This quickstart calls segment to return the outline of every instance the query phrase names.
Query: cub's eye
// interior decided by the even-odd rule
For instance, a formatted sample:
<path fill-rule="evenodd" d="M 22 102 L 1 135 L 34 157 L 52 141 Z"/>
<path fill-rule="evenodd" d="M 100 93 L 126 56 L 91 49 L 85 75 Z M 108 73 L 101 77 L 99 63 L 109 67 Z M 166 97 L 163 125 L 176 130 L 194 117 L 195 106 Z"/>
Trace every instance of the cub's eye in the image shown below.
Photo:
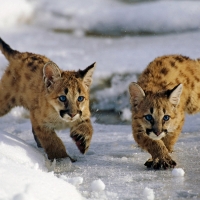
<path fill-rule="evenodd" d="M 144 116 L 147 121 L 152 121 L 153 119 L 152 115 L 148 114 L 150 115 L 146 115 Z"/>
<path fill-rule="evenodd" d="M 62 102 L 66 102 L 67 99 L 66 96 L 62 95 L 60 97 L 59 95 L 59 100 Z"/>
<path fill-rule="evenodd" d="M 163 119 L 164 121 L 168 121 L 170 118 L 170 116 L 168 115 L 164 115 Z"/>
<path fill-rule="evenodd" d="M 81 102 L 85 99 L 84 98 L 83 96 L 79 96 L 77 100 L 80 102 Z"/>

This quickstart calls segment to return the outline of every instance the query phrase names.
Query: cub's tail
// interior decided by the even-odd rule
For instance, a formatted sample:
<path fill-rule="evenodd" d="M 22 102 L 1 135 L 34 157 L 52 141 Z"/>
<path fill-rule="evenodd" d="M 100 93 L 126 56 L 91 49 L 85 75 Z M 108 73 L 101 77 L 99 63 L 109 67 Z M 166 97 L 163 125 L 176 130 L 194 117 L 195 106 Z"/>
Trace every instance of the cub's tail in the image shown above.
<path fill-rule="evenodd" d="M 10 61 L 16 58 L 19 53 L 18 51 L 14 50 L 0 38 L 0 49 L 1 51 L 4 55 L 8 61 Z"/>

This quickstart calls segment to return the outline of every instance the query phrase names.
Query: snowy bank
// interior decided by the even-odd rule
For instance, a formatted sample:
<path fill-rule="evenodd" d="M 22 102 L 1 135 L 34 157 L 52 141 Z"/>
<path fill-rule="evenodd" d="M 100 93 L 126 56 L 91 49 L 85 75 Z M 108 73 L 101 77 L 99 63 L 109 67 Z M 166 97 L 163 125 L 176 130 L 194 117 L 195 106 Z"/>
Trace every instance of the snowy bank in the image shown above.
<path fill-rule="evenodd" d="M 49 199 L 56 200 L 56 199 L 63 200 L 84 200 L 74 186 L 63 180 L 58 178 L 52 173 L 47 173 L 47 169 L 45 167 L 44 156 L 38 151 L 20 139 L 10 134 L 8 134 L 0 130 L 0 199 L 5 200 L 11 199 L 14 200 L 23 200 L 27 199 L 32 200 L 45 200 Z"/>
<path fill-rule="evenodd" d="M 119 36 L 122 35 L 149 34 L 154 34 L 173 33 L 199 30 L 200 24 L 199 17 L 200 19 L 200 2 L 196 1 L 158 1 L 134 3 L 129 3 L 121 1 L 111 0 L 98 0 L 94 2 L 93 0 L 67 0 L 60 0 L 59 3 L 55 0 L 50 1 L 46 0 L 34 0 L 30 1 L 24 0 L 15 0 L 14 2 L 11 0 L 3 1 L 5 0 L 0 0 L 1 5 L 0 12 L 0 27 L 5 28 L 9 28 L 20 24 L 27 23 L 44 28 L 48 28 L 63 32 L 73 33 L 78 36 L 83 36 L 84 34 L 95 35 Z"/>

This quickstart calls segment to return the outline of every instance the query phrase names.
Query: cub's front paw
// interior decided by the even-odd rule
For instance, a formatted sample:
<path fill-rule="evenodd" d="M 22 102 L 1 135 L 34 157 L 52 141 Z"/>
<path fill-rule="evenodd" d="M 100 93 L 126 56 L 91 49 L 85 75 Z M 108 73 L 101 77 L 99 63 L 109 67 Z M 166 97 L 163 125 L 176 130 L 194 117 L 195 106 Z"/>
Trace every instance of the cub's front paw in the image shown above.
<path fill-rule="evenodd" d="M 70 135 L 73 140 L 78 148 L 82 154 L 86 153 L 86 152 L 88 149 L 89 148 L 92 137 L 93 130 L 91 124 L 89 123 L 82 123 L 80 124 L 76 127 L 71 129 L 71 133 Z"/>
<path fill-rule="evenodd" d="M 166 158 L 158 159 L 158 158 L 154 160 L 150 159 L 147 161 L 146 162 L 144 165 L 148 167 L 146 168 L 152 168 L 157 170 L 160 169 L 165 169 L 165 170 L 169 168 L 174 168 L 176 166 L 176 162 L 170 158 Z"/>
<path fill-rule="evenodd" d="M 144 165 L 148 168 L 152 168 L 153 166 L 153 159 L 151 158 L 147 160 Z"/>
<path fill-rule="evenodd" d="M 86 151 L 86 141 L 84 136 L 75 132 L 72 132 L 74 133 L 70 133 L 72 134 L 70 135 L 73 140 L 78 148 L 83 155 Z"/>

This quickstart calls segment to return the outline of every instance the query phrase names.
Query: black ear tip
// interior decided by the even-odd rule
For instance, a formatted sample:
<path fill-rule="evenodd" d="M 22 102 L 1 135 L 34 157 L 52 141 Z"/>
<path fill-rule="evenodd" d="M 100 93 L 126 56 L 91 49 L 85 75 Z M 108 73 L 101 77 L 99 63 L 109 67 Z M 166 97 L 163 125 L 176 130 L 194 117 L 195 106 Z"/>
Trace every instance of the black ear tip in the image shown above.
<path fill-rule="evenodd" d="M 79 77 L 83 78 L 87 73 L 87 72 L 96 66 L 96 62 L 94 62 L 94 63 L 90 65 L 86 68 L 84 70 L 80 70 L 79 68 L 78 73 Z"/>
<path fill-rule="evenodd" d="M 94 63 L 87 67 L 86 69 L 88 69 L 88 70 L 96 66 L 96 62 L 94 62 Z"/>

